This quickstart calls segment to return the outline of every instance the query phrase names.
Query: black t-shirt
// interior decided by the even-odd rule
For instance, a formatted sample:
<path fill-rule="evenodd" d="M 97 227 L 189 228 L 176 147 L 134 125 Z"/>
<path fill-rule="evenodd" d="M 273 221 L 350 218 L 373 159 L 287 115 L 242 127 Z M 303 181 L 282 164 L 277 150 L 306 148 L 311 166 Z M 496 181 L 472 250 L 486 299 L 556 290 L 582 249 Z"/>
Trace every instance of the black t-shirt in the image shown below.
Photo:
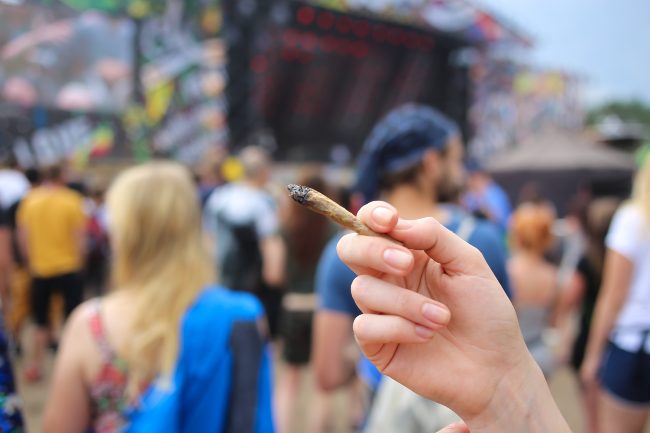
<path fill-rule="evenodd" d="M 592 317 L 594 312 L 597 299 L 601 283 L 601 276 L 587 257 L 583 257 L 580 261 L 577 267 L 577 272 L 581 274 L 585 281 L 585 292 L 581 312 L 580 325 L 583 330 L 588 331 L 591 326 Z"/>
<path fill-rule="evenodd" d="M 0 229 L 10 229 L 11 227 L 9 214 L 9 210 L 2 207 L 0 207 Z"/>
<path fill-rule="evenodd" d="M 11 228 L 10 223 L 9 214 L 8 210 L 0 206 L 0 231 L 2 230 L 6 230 L 10 231 L 10 236 L 11 234 Z"/>
<path fill-rule="evenodd" d="M 574 344 L 570 363 L 575 370 L 579 370 L 584 359 L 587 344 L 593 315 L 599 291 L 602 276 L 587 257 L 582 257 L 577 266 L 577 272 L 583 277 L 585 284 L 585 291 L 581 308 L 580 317 L 580 326 Z"/>
<path fill-rule="evenodd" d="M 0 207 L 0 229 L 7 229 L 10 231 L 12 252 L 14 261 L 17 265 L 23 265 L 24 261 L 18 245 L 17 224 L 17 212 L 20 200 L 8 208 L 4 208 Z"/>

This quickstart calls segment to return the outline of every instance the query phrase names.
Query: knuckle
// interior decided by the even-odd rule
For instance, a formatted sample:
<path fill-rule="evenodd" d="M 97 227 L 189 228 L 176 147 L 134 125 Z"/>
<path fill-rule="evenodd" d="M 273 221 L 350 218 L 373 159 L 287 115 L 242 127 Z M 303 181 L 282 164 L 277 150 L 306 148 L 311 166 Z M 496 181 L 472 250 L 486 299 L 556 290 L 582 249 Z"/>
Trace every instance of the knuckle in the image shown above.
<path fill-rule="evenodd" d="M 437 223 L 436 219 L 430 216 L 428 216 L 421 219 L 422 224 L 426 225 L 431 226 L 435 225 Z"/>
<path fill-rule="evenodd" d="M 469 245 L 471 257 L 476 260 L 482 260 L 485 258 L 484 257 L 481 251 L 476 247 L 472 245 Z"/>
<path fill-rule="evenodd" d="M 440 224 L 435 218 L 431 217 L 425 217 L 420 220 L 421 228 L 424 231 L 429 234 L 434 233 Z"/>

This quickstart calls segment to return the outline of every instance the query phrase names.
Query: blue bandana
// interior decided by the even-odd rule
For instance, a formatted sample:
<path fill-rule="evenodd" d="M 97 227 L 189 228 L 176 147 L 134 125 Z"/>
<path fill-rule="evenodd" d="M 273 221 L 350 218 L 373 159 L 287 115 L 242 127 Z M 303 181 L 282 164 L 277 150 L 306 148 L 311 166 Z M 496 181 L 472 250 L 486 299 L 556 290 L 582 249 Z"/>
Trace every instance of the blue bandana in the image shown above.
<path fill-rule="evenodd" d="M 445 150 L 450 138 L 460 133 L 457 126 L 449 119 L 441 113 L 434 109 L 426 106 L 414 104 L 407 104 L 392 111 L 376 125 L 365 143 L 362 151 L 358 158 L 357 171 L 356 191 L 362 193 L 366 202 L 376 199 L 378 194 L 379 180 L 382 176 L 397 173 L 415 165 L 420 162 L 425 152 L 430 149 Z"/>

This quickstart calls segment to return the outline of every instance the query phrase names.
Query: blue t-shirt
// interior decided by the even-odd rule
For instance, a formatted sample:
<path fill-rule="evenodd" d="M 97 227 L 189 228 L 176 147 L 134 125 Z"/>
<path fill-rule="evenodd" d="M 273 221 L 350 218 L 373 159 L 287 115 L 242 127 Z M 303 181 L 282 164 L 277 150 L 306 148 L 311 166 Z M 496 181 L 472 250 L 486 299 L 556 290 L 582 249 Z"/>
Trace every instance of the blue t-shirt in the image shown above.
<path fill-rule="evenodd" d="M 487 208 L 490 212 L 496 223 L 501 230 L 507 231 L 509 221 L 512 211 L 509 198 L 503 189 L 496 182 L 491 182 L 481 196 L 474 193 L 467 193 L 463 200 L 465 207 L 471 211 L 479 211 L 483 208 Z"/>
<path fill-rule="evenodd" d="M 490 268 L 505 291 L 509 298 L 513 298 L 506 266 L 508 256 L 501 232 L 497 225 L 488 221 L 475 218 L 470 215 L 457 206 L 453 205 L 444 205 L 440 206 L 448 212 L 449 218 L 445 225 L 450 230 L 458 234 L 461 225 L 467 221 L 471 221 L 472 228 L 466 241 L 478 249 L 483 255 Z"/>
<path fill-rule="evenodd" d="M 211 288 L 204 291 L 183 318 L 180 355 L 171 384 L 155 384 L 143 396 L 137 408 L 127 414 L 128 424 L 127 432 L 218 433 L 274 433 L 271 404 L 271 364 L 269 350 L 266 339 L 259 330 L 258 322 L 263 316 L 263 308 L 256 298 L 248 294 L 232 292 L 222 288 Z"/>
<path fill-rule="evenodd" d="M 339 312 L 355 317 L 361 314 L 351 295 L 350 287 L 356 275 L 337 255 L 336 246 L 343 234 L 339 234 L 328 243 L 320 259 L 316 277 L 316 289 L 319 299 L 318 309 Z M 510 286 L 506 268 L 507 254 L 498 229 L 493 224 L 473 218 L 456 206 L 444 206 L 450 216 L 446 226 L 455 233 L 467 218 L 471 219 L 472 227 L 468 237 L 468 242 L 480 250 L 497 278 L 507 294 L 511 297 Z M 358 367 L 358 372 L 362 379 L 374 390 L 378 384 L 381 378 L 380 374 L 364 356 Z"/>
<path fill-rule="evenodd" d="M 329 241 L 320 259 L 316 275 L 316 290 L 319 300 L 318 309 L 339 312 L 355 317 L 362 314 L 351 296 L 350 286 L 357 275 L 337 256 L 336 245 L 344 233 L 340 233 Z M 381 374 L 368 359 L 362 356 L 357 367 L 357 372 L 360 378 L 374 391 L 377 387 L 381 379 Z"/>
<path fill-rule="evenodd" d="M 361 314 L 361 312 L 354 301 L 352 297 L 350 289 L 352 281 L 356 278 L 356 274 L 339 258 L 336 249 L 338 242 L 344 233 L 339 233 L 330 240 L 326 246 L 322 254 L 317 268 L 315 284 L 315 289 L 318 295 L 319 302 L 318 309 L 334 311 L 348 314 L 355 317 Z"/>

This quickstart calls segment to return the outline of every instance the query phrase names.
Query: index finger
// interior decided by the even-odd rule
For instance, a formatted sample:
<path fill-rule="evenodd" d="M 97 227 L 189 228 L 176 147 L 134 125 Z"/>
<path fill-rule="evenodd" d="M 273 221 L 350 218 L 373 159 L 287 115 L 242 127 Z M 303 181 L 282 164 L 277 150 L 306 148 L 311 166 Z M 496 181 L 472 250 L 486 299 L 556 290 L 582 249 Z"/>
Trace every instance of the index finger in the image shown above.
<path fill-rule="evenodd" d="M 415 220 L 400 220 L 393 231 L 388 234 L 394 238 L 403 242 L 407 248 L 425 251 L 428 256 L 442 265 L 447 273 L 457 273 L 476 276 L 489 277 L 492 273 L 481 252 L 475 247 L 469 244 L 432 217 Z"/>
<path fill-rule="evenodd" d="M 482 255 L 476 248 L 466 242 L 433 218 L 429 217 L 416 220 L 408 220 L 400 219 L 394 207 L 384 202 L 371 202 L 359 210 L 358 216 L 364 223 L 377 232 L 386 233 L 391 237 L 402 242 L 409 249 L 425 251 L 432 259 L 441 264 L 447 272 L 470 274 L 481 276 L 487 276 L 491 275 L 489 268 Z"/>

